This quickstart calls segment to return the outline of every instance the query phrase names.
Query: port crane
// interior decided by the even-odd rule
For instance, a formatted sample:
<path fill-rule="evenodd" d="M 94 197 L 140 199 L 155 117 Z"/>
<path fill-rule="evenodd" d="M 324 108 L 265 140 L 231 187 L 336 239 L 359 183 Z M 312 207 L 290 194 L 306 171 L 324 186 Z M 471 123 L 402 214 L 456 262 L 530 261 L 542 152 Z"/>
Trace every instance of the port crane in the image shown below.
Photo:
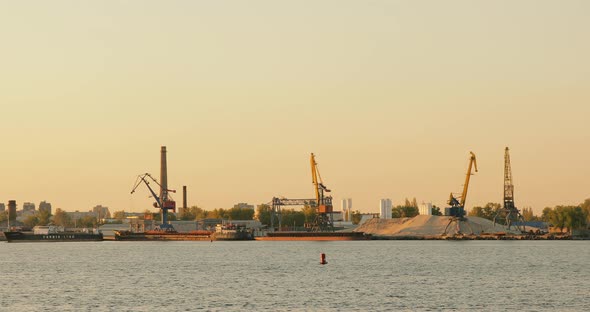
<path fill-rule="evenodd" d="M 515 224 L 516 229 L 525 232 L 524 223 L 524 218 L 520 212 L 515 206 L 514 201 L 514 186 L 512 180 L 511 164 L 510 160 L 509 149 L 507 146 L 505 149 L 504 176 L 504 202 L 503 208 L 498 211 L 494 217 L 493 221 L 495 226 L 497 221 L 498 217 L 504 218 L 506 227 L 507 226 L 509 230 L 514 222 L 520 222 L 520 226 Z"/>
<path fill-rule="evenodd" d="M 151 195 L 156 201 L 152 204 L 156 208 L 160 208 L 162 217 L 162 224 L 155 230 L 168 231 L 166 232 L 175 231 L 172 225 L 168 224 L 168 219 L 167 217 L 169 209 L 175 212 L 176 208 L 175 200 L 174 202 L 168 194 L 170 192 L 175 192 L 175 190 L 170 190 L 163 187 L 150 173 L 145 173 L 137 177 L 135 184 L 131 192 L 131 194 L 135 193 L 136 189 L 143 183 L 146 185 Z M 160 197 L 157 195 L 150 185 L 150 181 L 153 182 L 160 187 L 161 191 Z"/>
<path fill-rule="evenodd" d="M 323 183 L 314 154 L 312 152 L 310 159 L 312 175 L 312 182 L 314 185 L 314 189 L 316 197 L 316 219 L 312 231 L 333 231 L 333 214 L 332 197 L 324 194 L 331 192 Z"/>
<path fill-rule="evenodd" d="M 444 235 L 446 235 L 449 227 L 452 223 L 456 223 L 457 229 L 457 233 L 460 233 L 459 224 L 460 221 L 465 221 L 465 204 L 471 175 L 473 175 L 472 170 L 473 169 L 478 173 L 476 158 L 475 154 L 472 152 L 470 152 L 470 158 L 463 189 L 460 199 L 457 199 L 451 191 L 448 203 L 451 207 L 446 208 L 445 215 L 450 216 L 449 222 L 445 228 Z"/>
<path fill-rule="evenodd" d="M 282 206 L 298 205 L 299 206 L 308 205 L 315 208 L 316 216 L 313 222 L 310 226 L 311 231 L 317 232 L 334 231 L 333 222 L 333 215 L 332 196 L 326 196 L 325 193 L 329 193 L 331 191 L 324 184 L 315 159 L 315 156 L 312 152 L 310 158 L 312 177 L 312 182 L 314 186 L 315 199 L 290 199 L 282 197 L 274 197 L 271 202 L 271 228 L 274 228 L 275 217 L 278 219 L 278 226 L 280 230 L 282 226 L 281 221 L 281 214 Z"/>

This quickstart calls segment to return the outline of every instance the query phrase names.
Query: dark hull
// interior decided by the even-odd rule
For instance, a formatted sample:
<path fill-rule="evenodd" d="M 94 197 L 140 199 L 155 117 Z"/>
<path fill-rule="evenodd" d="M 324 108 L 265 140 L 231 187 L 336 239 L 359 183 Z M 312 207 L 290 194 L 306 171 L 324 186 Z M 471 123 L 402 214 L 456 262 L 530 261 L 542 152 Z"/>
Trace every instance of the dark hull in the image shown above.
<path fill-rule="evenodd" d="M 231 241 L 248 240 L 252 240 L 254 239 L 251 233 L 247 232 L 237 232 L 235 233 L 215 233 L 214 236 L 214 240 L 221 241 Z"/>
<path fill-rule="evenodd" d="M 72 232 L 68 232 L 49 234 L 36 234 L 20 232 L 4 232 L 7 242 L 70 242 L 93 241 L 103 241 L 103 234 L 84 233 Z"/>
<path fill-rule="evenodd" d="M 368 235 L 362 232 L 272 232 L 267 234 L 267 236 L 254 238 L 258 240 L 291 241 L 338 241 L 361 240 L 367 240 L 372 239 L 371 235 Z"/>
<path fill-rule="evenodd" d="M 124 231 L 115 231 L 115 240 L 122 241 L 210 241 L 214 240 L 213 234 L 177 233 L 168 233 L 164 232 L 160 233 L 135 233 Z"/>

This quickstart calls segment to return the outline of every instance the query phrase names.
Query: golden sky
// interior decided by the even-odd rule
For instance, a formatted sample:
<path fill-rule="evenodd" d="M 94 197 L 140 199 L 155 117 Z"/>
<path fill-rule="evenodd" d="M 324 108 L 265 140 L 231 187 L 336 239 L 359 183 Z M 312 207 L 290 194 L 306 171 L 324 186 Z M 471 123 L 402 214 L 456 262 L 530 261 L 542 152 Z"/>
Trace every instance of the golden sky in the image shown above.
<path fill-rule="evenodd" d="M 0 3 L 0 134 L 2 144 L 0 202 L 48 201 L 66 210 L 88 210 L 99 203 L 113 210 L 142 211 L 151 206 L 145 187 L 132 196 L 128 194 L 137 175 L 148 171 L 158 176 L 160 145 L 168 146 L 169 185 L 173 188 L 189 187 L 189 204 L 209 209 L 228 208 L 237 202 L 266 203 L 274 196 L 313 198 L 308 153 L 315 152 L 325 184 L 332 189 L 339 210 L 339 199 L 353 197 L 353 208 L 366 212 L 378 211 L 379 198 L 392 198 L 395 206 L 408 197 L 444 206 L 450 192 L 461 192 L 470 150 L 477 155 L 480 172 L 472 178 L 466 206 L 502 201 L 504 146 L 510 146 L 517 207 L 532 206 L 538 214 L 546 205 L 577 204 L 590 196 L 590 124 L 590 1 L 272 1 L 17 1 Z"/>

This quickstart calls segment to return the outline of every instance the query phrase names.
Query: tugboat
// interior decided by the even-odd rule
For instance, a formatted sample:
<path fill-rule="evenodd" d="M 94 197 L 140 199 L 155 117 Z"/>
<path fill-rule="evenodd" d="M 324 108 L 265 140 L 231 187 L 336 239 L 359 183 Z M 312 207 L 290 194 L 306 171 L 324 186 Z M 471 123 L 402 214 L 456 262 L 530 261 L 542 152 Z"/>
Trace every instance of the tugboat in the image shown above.
<path fill-rule="evenodd" d="M 50 225 L 48 226 L 37 226 L 33 228 L 33 232 L 15 231 L 7 231 L 3 232 L 7 242 L 69 242 L 92 241 L 103 241 L 103 234 L 97 229 L 81 231 L 80 232 L 74 231 L 65 231 L 63 227 L 59 226 Z"/>
<path fill-rule="evenodd" d="M 247 230 L 245 226 L 240 226 L 233 224 L 218 224 L 215 231 L 214 235 L 214 239 L 220 241 L 225 241 L 248 240 L 253 240 L 254 238 L 252 233 Z"/>

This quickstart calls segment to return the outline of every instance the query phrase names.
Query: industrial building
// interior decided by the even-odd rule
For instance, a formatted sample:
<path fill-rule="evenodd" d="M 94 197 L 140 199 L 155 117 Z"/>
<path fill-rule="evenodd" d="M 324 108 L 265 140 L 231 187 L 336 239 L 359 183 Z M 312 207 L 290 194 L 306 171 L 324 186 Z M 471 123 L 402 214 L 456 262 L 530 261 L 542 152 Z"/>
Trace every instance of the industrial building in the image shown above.
<path fill-rule="evenodd" d="M 39 205 L 39 211 L 48 211 L 51 215 L 52 211 L 52 208 L 51 203 L 45 202 L 47 201 L 41 201 Z"/>
<path fill-rule="evenodd" d="M 418 207 L 420 216 L 421 215 L 432 215 L 432 207 L 433 207 L 432 203 L 426 203 L 422 202 Z"/>
<path fill-rule="evenodd" d="M 35 208 L 35 204 L 30 202 L 24 202 L 22 208 L 23 212 L 31 211 L 34 212 L 36 207 Z"/>
<path fill-rule="evenodd" d="M 351 198 L 341 199 L 341 206 L 343 218 L 343 221 L 347 221 L 347 222 L 351 220 L 352 208 L 352 200 Z"/>
<path fill-rule="evenodd" d="M 380 202 L 379 206 L 380 208 L 380 215 L 381 219 L 391 219 L 392 217 L 392 203 L 391 199 L 387 198 L 388 199 L 381 199 Z"/>

